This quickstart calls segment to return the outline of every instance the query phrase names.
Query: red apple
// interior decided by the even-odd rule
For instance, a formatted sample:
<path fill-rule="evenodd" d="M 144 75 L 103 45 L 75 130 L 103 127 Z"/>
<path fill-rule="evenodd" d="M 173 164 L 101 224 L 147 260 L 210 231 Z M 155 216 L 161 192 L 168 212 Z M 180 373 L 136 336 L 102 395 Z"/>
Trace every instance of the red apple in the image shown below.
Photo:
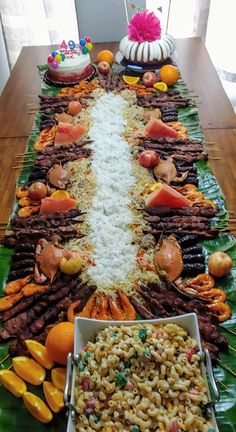
<path fill-rule="evenodd" d="M 47 191 L 47 187 L 44 183 L 37 181 L 39 182 L 35 182 L 30 185 L 29 190 L 28 189 L 30 199 L 34 201 L 39 201 L 47 196 L 48 190 Z"/>
<path fill-rule="evenodd" d="M 82 264 L 82 259 L 79 253 L 71 251 L 66 251 L 63 257 L 61 258 L 59 266 L 61 271 L 66 274 L 68 275 L 72 275 L 77 273 L 81 270 Z"/>
<path fill-rule="evenodd" d="M 221 277 L 226 275 L 231 269 L 233 264 L 233 262 L 230 256 L 224 252 L 218 251 L 220 252 L 216 252 L 209 256 L 208 261 L 208 269 L 210 274 L 217 277 Z"/>
<path fill-rule="evenodd" d="M 98 71 L 103 74 L 108 74 L 109 70 L 110 72 L 110 67 L 109 63 L 105 61 L 102 61 L 98 63 Z"/>
<path fill-rule="evenodd" d="M 144 85 L 148 87 L 152 87 L 157 81 L 157 77 L 154 72 L 145 72 L 142 78 Z"/>
<path fill-rule="evenodd" d="M 144 150 L 139 154 L 138 159 L 139 164 L 145 167 L 150 168 L 154 167 L 158 164 L 159 158 L 158 154 L 155 151 L 151 150 Z"/>

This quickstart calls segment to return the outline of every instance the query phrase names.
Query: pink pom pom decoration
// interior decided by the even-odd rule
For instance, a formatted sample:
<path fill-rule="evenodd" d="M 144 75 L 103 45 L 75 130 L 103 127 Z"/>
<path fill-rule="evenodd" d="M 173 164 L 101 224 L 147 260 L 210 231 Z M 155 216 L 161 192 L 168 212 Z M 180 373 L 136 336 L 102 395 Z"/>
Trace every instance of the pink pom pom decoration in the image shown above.
<path fill-rule="evenodd" d="M 131 20 L 128 27 L 128 35 L 130 40 L 140 43 L 145 42 L 151 42 L 161 38 L 161 30 L 160 21 L 153 12 L 149 12 L 145 10 L 146 11 L 140 12 L 135 14 Z"/>

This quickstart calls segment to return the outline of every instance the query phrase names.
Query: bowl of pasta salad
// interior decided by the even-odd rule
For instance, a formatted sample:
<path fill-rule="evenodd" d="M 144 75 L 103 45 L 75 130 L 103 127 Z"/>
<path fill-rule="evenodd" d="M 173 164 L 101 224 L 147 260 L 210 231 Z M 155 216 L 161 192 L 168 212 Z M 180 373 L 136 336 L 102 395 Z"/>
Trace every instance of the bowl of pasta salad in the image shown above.
<path fill-rule="evenodd" d="M 94 431 L 111 432 L 157 432 L 161 431 L 172 432 L 218 432 L 213 408 L 214 402 L 210 401 L 210 395 L 204 359 L 205 355 L 202 350 L 196 314 L 192 313 L 181 316 L 141 321 L 103 321 L 81 318 L 75 318 L 75 340 L 74 353 L 68 354 L 67 379 L 65 394 L 66 405 L 70 408 L 67 432 L 90 432 Z M 212 370 L 208 371 L 208 375 L 212 378 Z M 207 366 L 211 369 L 208 356 Z M 214 396 L 218 397 L 216 388 Z M 213 380 L 213 389 L 215 385 Z"/>

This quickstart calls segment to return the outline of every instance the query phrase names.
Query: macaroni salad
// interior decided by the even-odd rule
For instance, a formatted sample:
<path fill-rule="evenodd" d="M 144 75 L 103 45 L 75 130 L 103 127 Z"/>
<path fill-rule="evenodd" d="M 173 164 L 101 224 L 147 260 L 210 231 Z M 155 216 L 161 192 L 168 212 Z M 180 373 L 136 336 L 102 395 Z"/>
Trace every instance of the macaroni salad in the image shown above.
<path fill-rule="evenodd" d="M 94 342 L 89 342 L 80 355 L 76 379 L 75 403 L 78 416 L 76 426 L 77 432 L 87 432 L 94 431 L 113 432 L 117 431 L 142 432 L 160 431 L 175 432 L 187 431 L 192 432 L 213 431 L 211 423 L 204 418 L 200 406 L 208 402 L 206 384 L 200 368 L 200 358 L 197 352 L 197 344 L 182 327 L 174 324 L 156 325 L 143 323 L 130 326 L 109 326 L 102 330 L 98 331 Z"/>

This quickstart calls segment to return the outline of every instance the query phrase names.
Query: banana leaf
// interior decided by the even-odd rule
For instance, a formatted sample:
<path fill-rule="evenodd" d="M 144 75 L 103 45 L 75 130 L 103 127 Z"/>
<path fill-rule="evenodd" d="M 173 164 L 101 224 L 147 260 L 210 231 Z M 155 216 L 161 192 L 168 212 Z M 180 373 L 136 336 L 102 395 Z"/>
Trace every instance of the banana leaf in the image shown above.
<path fill-rule="evenodd" d="M 230 348 L 228 353 L 220 354 L 220 361 L 235 373 L 235 377 L 218 364 L 214 369 L 220 394 L 220 400 L 216 407 L 216 416 L 220 432 L 236 432 L 236 336 L 228 332 L 227 329 L 236 332 L 236 242 L 233 236 L 229 233 L 223 233 L 214 239 L 201 241 L 206 257 L 216 251 L 224 251 L 230 255 L 234 264 L 232 270 L 226 277 L 218 279 L 216 285 L 227 292 L 227 301 L 232 310 L 231 319 L 221 325 L 223 334 L 228 338 Z M 65 411 L 55 415 L 52 422 L 47 425 L 41 424 L 32 417 L 26 409 L 21 399 L 17 399 L 0 385 L 0 432 L 10 432 L 32 430 L 36 432 L 64 432 L 66 428 L 67 417 Z M 205 160 L 196 163 L 199 181 L 199 189 L 205 194 L 206 198 L 214 201 L 219 209 L 219 213 L 213 222 L 214 226 L 222 230 L 228 230 L 228 213 L 225 198 L 215 177 Z M 191 99 L 190 106 L 179 110 L 178 118 L 188 130 L 191 139 L 198 139 L 204 142 L 204 135 L 201 129 L 197 108 L 184 82 L 181 78 L 173 88 L 180 91 L 182 95 Z M 12 250 L 5 247 L 0 247 L 0 296 L 3 296 L 3 288 L 7 278 L 11 262 Z M 46 66 L 39 66 L 39 73 L 42 79 L 42 93 L 49 96 L 56 95 L 60 89 L 54 86 L 50 86 L 43 81 L 43 76 L 46 70 Z M 37 112 L 32 131 L 28 142 L 26 151 L 32 150 L 35 141 L 39 134 L 39 124 L 40 116 Z M 25 183 L 30 173 L 30 168 L 23 167 L 17 182 L 17 186 Z M 38 395 L 45 400 L 42 389 L 28 384 L 28 390 Z M 8 343 L 2 344 L 0 346 L 0 359 L 4 358 L 8 351 Z M 11 361 L 9 357 L 4 363 L 0 363 L 2 369 L 11 366 Z M 13 205 L 12 217 L 17 209 L 16 200 Z M 50 379 L 50 371 L 47 378 Z"/>

